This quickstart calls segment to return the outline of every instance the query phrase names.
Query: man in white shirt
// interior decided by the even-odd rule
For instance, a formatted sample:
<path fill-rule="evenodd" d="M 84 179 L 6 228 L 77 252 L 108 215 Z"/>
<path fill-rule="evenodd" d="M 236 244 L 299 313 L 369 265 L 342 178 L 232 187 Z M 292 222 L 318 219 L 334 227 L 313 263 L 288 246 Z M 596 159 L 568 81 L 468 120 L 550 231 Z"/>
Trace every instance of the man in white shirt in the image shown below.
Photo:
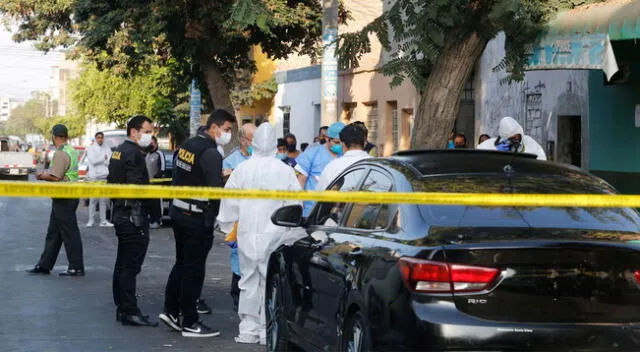
<path fill-rule="evenodd" d="M 98 131 L 95 135 L 95 143 L 87 148 L 87 158 L 89 165 L 87 178 L 89 182 L 102 181 L 106 181 L 109 171 L 108 166 L 112 151 L 109 147 L 103 144 L 104 140 L 104 134 Z M 113 227 L 113 224 L 109 222 L 106 218 L 107 202 L 107 198 L 99 198 L 100 227 Z M 96 205 L 98 203 L 98 199 L 90 199 L 89 208 L 89 219 L 86 226 L 91 228 L 94 224 Z"/>
<path fill-rule="evenodd" d="M 339 135 L 343 150 L 343 155 L 331 161 L 325 168 L 321 174 L 316 190 L 321 191 L 325 190 L 334 179 L 348 167 L 360 160 L 366 159 L 371 157 L 364 149 L 366 142 L 367 132 L 360 124 L 353 123 L 343 128 Z"/>

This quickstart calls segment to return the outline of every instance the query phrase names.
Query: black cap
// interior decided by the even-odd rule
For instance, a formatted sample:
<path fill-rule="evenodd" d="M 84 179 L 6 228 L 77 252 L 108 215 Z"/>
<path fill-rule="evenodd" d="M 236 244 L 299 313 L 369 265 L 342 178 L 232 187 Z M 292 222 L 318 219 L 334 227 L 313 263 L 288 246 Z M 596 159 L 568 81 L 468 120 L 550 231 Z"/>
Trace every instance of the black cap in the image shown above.
<path fill-rule="evenodd" d="M 62 124 L 55 124 L 52 129 L 52 133 L 54 136 L 67 138 L 68 136 L 68 130 L 66 126 Z"/>

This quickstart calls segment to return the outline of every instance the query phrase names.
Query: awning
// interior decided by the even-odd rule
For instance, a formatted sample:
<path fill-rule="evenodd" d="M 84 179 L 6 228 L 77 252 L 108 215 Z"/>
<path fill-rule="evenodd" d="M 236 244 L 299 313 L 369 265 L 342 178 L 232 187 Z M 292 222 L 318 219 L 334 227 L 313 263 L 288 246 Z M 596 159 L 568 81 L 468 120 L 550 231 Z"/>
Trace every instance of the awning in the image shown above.
<path fill-rule="evenodd" d="M 636 39 L 640 38 L 640 1 L 634 0 L 611 0 L 604 2 L 581 6 L 569 11 L 560 13 L 549 25 L 549 30 L 547 36 L 562 36 L 602 34 L 608 34 L 610 39 L 614 41 L 619 40 Z"/>
<path fill-rule="evenodd" d="M 606 73 L 608 80 L 619 70 L 610 41 L 640 38 L 640 1 L 634 0 L 611 0 L 604 2 L 581 6 L 569 11 L 560 13 L 549 25 L 547 33 L 533 49 L 533 53 L 526 70 L 577 69 L 600 69 Z"/>
<path fill-rule="evenodd" d="M 609 79 L 619 70 L 613 50 L 607 34 L 600 34 L 580 35 L 576 34 L 571 36 L 548 36 L 543 38 L 534 48 L 529 60 L 526 70 L 602 70 Z"/>

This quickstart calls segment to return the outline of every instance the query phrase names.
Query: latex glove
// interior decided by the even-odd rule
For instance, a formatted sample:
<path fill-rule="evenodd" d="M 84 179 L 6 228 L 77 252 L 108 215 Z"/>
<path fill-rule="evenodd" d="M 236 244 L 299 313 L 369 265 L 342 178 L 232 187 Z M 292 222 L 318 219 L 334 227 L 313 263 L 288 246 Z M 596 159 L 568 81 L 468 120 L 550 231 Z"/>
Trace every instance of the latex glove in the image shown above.
<path fill-rule="evenodd" d="M 496 146 L 496 150 L 505 152 L 509 152 L 511 149 L 511 144 L 507 142 L 502 142 L 497 145 Z"/>

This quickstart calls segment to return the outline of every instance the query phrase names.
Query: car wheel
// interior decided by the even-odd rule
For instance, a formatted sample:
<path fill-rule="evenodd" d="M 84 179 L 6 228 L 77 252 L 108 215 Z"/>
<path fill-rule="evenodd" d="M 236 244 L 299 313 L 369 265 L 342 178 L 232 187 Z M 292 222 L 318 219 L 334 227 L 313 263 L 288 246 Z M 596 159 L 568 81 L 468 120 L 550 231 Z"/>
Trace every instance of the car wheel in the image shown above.
<path fill-rule="evenodd" d="M 265 298 L 265 302 L 266 308 L 265 313 L 265 318 L 267 327 L 266 336 L 267 351 L 276 352 L 295 351 L 294 347 L 288 340 L 288 334 L 286 318 L 284 311 L 284 299 L 280 276 L 274 273 L 270 279 Z"/>
<path fill-rule="evenodd" d="M 370 346 L 369 341 L 369 333 L 368 324 L 360 312 L 355 312 L 347 322 L 343 331 L 342 338 L 343 338 L 342 345 L 342 351 L 347 352 L 362 352 L 369 351 Z"/>

